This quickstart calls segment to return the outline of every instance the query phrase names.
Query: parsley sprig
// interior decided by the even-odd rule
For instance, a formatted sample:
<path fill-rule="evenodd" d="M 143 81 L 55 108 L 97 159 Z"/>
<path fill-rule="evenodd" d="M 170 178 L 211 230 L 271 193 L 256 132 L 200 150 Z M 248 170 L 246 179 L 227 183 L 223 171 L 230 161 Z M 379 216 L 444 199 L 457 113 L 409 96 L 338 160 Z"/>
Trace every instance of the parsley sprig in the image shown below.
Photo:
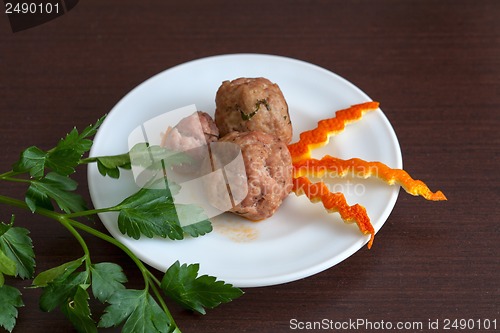
<path fill-rule="evenodd" d="M 200 208 L 188 205 L 182 208 L 183 214 L 199 222 L 186 226 L 181 226 L 174 207 L 171 191 L 175 190 L 175 186 L 160 188 L 142 188 L 115 206 L 97 209 L 88 209 L 84 200 L 77 192 L 78 183 L 69 177 L 76 172 L 78 166 L 95 163 L 103 176 L 119 178 L 124 170 L 130 170 L 133 161 L 152 168 L 150 156 L 155 156 L 155 161 L 185 162 L 185 156 L 167 151 L 163 148 L 140 144 L 132 148 L 130 152 L 116 156 L 84 157 L 92 145 L 92 139 L 105 117 L 80 132 L 74 127 L 54 148 L 45 151 L 35 146 L 25 149 L 10 171 L 0 174 L 0 181 L 26 183 L 24 200 L 0 195 L 0 203 L 29 210 L 57 222 L 69 231 L 82 248 L 83 256 L 35 275 L 35 254 L 29 230 L 18 226 L 12 214 L 9 223 L 0 222 L 0 327 L 10 332 L 14 330 L 19 309 L 24 306 L 21 290 L 7 284 L 9 278 L 32 279 L 32 288 L 42 288 L 39 304 L 43 311 L 49 312 L 59 308 L 79 332 L 97 332 L 98 328 L 122 326 L 122 332 L 181 332 L 164 301 L 165 296 L 197 313 L 205 314 L 206 310 L 235 299 L 243 294 L 241 290 L 211 276 L 199 274 L 199 264 L 182 264 L 177 261 L 167 270 L 161 281 L 124 245 L 114 238 L 88 225 L 89 217 L 99 213 L 118 212 L 118 228 L 124 234 L 136 239 L 143 237 L 161 237 L 181 241 L 186 235 L 196 238 L 212 231 L 211 224 Z M 130 289 L 126 287 L 127 278 L 121 267 L 115 263 L 107 262 L 94 263 L 83 234 L 94 236 L 119 248 L 130 257 L 142 274 L 144 281 L 144 289 Z M 97 318 L 92 313 L 89 302 L 91 296 L 106 305 L 101 317 Z M 84 217 L 83 222 L 76 220 Z"/>

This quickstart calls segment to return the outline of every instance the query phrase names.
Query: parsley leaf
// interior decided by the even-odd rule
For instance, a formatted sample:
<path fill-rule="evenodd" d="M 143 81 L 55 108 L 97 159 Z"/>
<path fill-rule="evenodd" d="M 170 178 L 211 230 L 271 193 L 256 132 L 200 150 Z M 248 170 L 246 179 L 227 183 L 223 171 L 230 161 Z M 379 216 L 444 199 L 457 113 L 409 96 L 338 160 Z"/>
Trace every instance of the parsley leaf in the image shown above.
<path fill-rule="evenodd" d="M 141 235 L 151 238 L 154 236 L 167 237 L 171 239 L 183 239 L 183 230 L 179 223 L 172 198 L 168 189 L 153 189 L 142 188 L 138 192 L 127 198 L 115 208 L 120 211 L 118 218 L 118 227 L 121 232 L 135 239 L 139 239 Z"/>
<path fill-rule="evenodd" d="M 4 252 L 0 250 L 0 273 L 10 276 L 14 276 L 16 273 L 17 267 L 16 262 L 9 258 Z"/>
<path fill-rule="evenodd" d="M 79 137 L 77 141 L 79 147 L 85 151 L 89 151 L 92 145 L 92 141 L 90 140 L 83 140 L 90 137 L 93 137 L 106 118 L 107 115 L 104 115 L 97 120 L 95 124 L 92 124 L 86 127 L 82 132 Z"/>
<path fill-rule="evenodd" d="M 6 329 L 7 331 L 12 332 L 16 323 L 16 319 L 18 315 L 18 311 L 17 308 L 24 306 L 21 296 L 20 290 L 10 286 L 4 285 L 0 289 L 0 326 Z"/>
<path fill-rule="evenodd" d="M 98 170 L 102 176 L 108 176 L 115 179 L 119 178 L 120 174 L 120 168 L 127 170 L 131 169 L 130 157 L 128 153 L 124 154 L 112 156 L 105 156 L 96 158 Z"/>
<path fill-rule="evenodd" d="M 211 222 L 206 215 L 204 211 L 201 207 L 195 205 L 181 204 L 175 204 L 176 212 L 184 232 L 192 237 L 202 236 L 212 231 L 212 226 Z"/>
<path fill-rule="evenodd" d="M 105 312 L 101 318 L 98 327 L 108 328 L 117 326 L 124 322 L 122 333 L 153 333 L 153 332 L 168 333 L 173 329 L 172 324 L 167 316 L 149 293 L 145 290 L 124 289 L 116 292 L 108 301 L 110 305 L 106 307 Z"/>
<path fill-rule="evenodd" d="M 81 157 L 91 148 L 93 142 L 87 138 L 94 135 L 101 124 L 105 117 L 102 117 L 93 125 L 88 126 L 80 135 L 75 127 L 66 137 L 60 140 L 56 147 L 48 151 L 44 151 L 35 146 L 31 146 L 22 152 L 19 159 L 12 167 L 13 171 L 18 172 L 28 172 L 32 178 L 39 179 L 43 177 L 46 169 L 49 169 L 63 176 L 68 176 L 75 172 L 75 167 L 79 165 Z"/>
<path fill-rule="evenodd" d="M 38 275 L 33 281 L 33 287 L 43 287 L 42 295 L 40 297 L 40 308 L 44 311 L 49 312 L 62 305 L 67 299 L 72 298 L 75 294 L 79 285 L 83 285 L 87 282 L 88 276 L 87 272 L 75 272 L 83 263 L 86 257 L 83 257 L 78 259 L 61 265 L 43 272 Z"/>
<path fill-rule="evenodd" d="M 86 257 L 82 257 L 70 262 L 65 263 L 61 265 L 42 272 L 38 274 L 32 282 L 33 287 L 45 287 L 56 279 L 59 278 L 63 280 L 65 279 L 72 273 L 82 265 Z"/>
<path fill-rule="evenodd" d="M 222 281 L 217 281 L 215 277 L 204 275 L 198 277 L 199 264 L 186 265 L 186 264 L 181 265 L 177 260 L 167 271 L 164 276 L 161 283 L 162 290 L 170 297 L 177 302 L 185 307 L 201 314 L 205 314 L 205 308 L 213 308 L 222 303 L 228 302 L 244 294 L 240 289 L 233 286 Z"/>
<path fill-rule="evenodd" d="M 155 145 L 151 146 L 147 143 L 138 143 L 130 149 L 129 153 L 131 164 L 134 165 L 143 167 L 147 169 L 163 170 L 163 167 L 168 168 L 172 166 L 187 163 L 191 163 L 194 159 L 185 153 L 166 149 L 163 147 Z"/>
<path fill-rule="evenodd" d="M 196 237 L 206 235 L 204 234 L 210 233 L 213 229 L 210 220 L 207 219 L 200 222 L 195 223 L 184 226 L 182 226 L 184 233 L 188 234 L 192 237 Z"/>
<path fill-rule="evenodd" d="M 138 143 L 130 149 L 128 153 L 118 155 L 93 157 L 82 160 L 87 163 L 92 162 L 96 162 L 99 173 L 103 176 L 108 176 L 117 179 L 120 175 L 120 169 L 130 170 L 132 165 L 141 167 L 150 171 L 155 169 L 163 176 L 163 167 L 168 168 L 175 165 L 192 162 L 192 158 L 186 154 L 168 150 L 165 148 L 158 146 L 151 146 L 147 143 Z"/>
<path fill-rule="evenodd" d="M 33 277 L 34 273 L 35 264 L 33 247 L 31 238 L 28 236 L 29 232 L 27 229 L 18 227 L 12 227 L 0 236 L 0 252 L 2 252 L 16 264 L 16 270 L 14 275 L 18 276 L 24 279 Z"/>
<path fill-rule="evenodd" d="M 1 236 L 7 232 L 13 225 L 14 224 L 14 220 L 15 216 L 13 215 L 12 214 L 11 221 L 9 224 L 6 224 L 2 222 L 0 222 L 0 236 Z"/>
<path fill-rule="evenodd" d="M 79 285 L 76 289 L 74 296 L 61 306 L 61 310 L 70 321 L 77 330 L 78 332 L 87 333 L 97 333 L 97 328 L 95 323 L 91 317 L 91 313 L 88 301 L 89 299 L 89 295 L 86 290 L 85 286 Z"/>
<path fill-rule="evenodd" d="M 20 156 L 19 161 L 15 163 L 12 167 L 13 171 L 20 172 L 29 172 L 31 177 L 36 178 L 41 178 L 44 174 L 46 158 L 47 158 L 47 153 L 35 146 L 31 146 L 23 151 Z"/>
<path fill-rule="evenodd" d="M 40 297 L 40 309 L 46 312 L 49 312 L 62 305 L 70 298 L 73 298 L 77 290 L 78 286 L 86 283 L 88 275 L 87 272 L 75 272 L 66 276 L 62 276 L 56 279 L 43 288 L 43 291 Z"/>
<path fill-rule="evenodd" d="M 38 180 L 32 180 L 31 184 L 26 193 L 25 201 L 32 212 L 34 212 L 37 207 L 54 210 L 51 199 L 55 201 L 61 210 L 67 213 L 76 212 L 85 210 L 85 202 L 81 196 L 71 192 L 77 189 L 77 182 L 68 177 L 52 172 Z"/>
<path fill-rule="evenodd" d="M 31 146 L 23 151 L 18 162 L 13 166 L 13 170 L 17 172 L 28 172 L 32 178 L 38 179 L 43 177 L 46 168 L 47 168 L 66 176 L 75 172 L 74 166 L 76 167 L 81 156 L 77 151 L 70 149 L 57 149 L 57 146 L 53 151 L 46 152 L 35 146 Z"/>
<path fill-rule="evenodd" d="M 116 264 L 112 263 L 99 263 L 91 266 L 92 282 L 92 291 L 94 295 L 99 301 L 103 302 L 107 302 L 110 297 L 117 291 L 120 290 L 125 289 L 123 283 L 127 282 L 127 279 L 120 266 Z"/>
<path fill-rule="evenodd" d="M 206 216 L 203 210 L 197 206 L 184 204 L 174 204 L 172 197 L 172 192 L 178 191 L 178 185 L 172 184 L 161 188 L 141 188 L 139 191 L 127 198 L 111 210 L 120 211 L 118 218 L 118 226 L 120 231 L 124 234 L 136 239 L 143 235 L 150 238 L 156 236 L 167 237 L 173 240 L 179 240 L 184 238 L 184 232 L 194 237 L 200 236 L 212 231 L 211 222 Z M 193 224 L 180 225 L 179 216 L 181 217 L 181 221 L 193 221 Z"/>
<path fill-rule="evenodd" d="M 77 129 L 73 128 L 66 136 L 64 139 L 61 139 L 55 149 L 56 151 L 71 150 L 77 152 L 81 156 L 86 152 L 90 150 L 92 146 L 92 140 L 88 139 L 96 134 L 97 130 L 105 119 L 105 116 L 98 119 L 96 123 L 87 127 L 79 134 Z"/>

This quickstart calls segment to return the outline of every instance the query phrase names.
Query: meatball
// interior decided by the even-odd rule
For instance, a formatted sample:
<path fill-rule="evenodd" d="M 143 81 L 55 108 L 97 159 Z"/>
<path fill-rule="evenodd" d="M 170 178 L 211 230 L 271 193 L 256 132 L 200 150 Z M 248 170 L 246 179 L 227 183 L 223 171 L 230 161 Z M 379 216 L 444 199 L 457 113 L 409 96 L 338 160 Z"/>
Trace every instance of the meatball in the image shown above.
<path fill-rule="evenodd" d="M 292 166 L 291 157 L 286 145 L 282 141 L 271 135 L 257 131 L 249 132 L 231 132 L 220 139 L 219 142 L 231 142 L 240 146 L 246 173 L 246 178 L 248 191 L 245 198 L 233 207 L 230 211 L 247 219 L 256 221 L 264 219 L 272 216 L 282 203 L 286 196 L 291 192 L 292 186 Z"/>
<path fill-rule="evenodd" d="M 174 151 L 184 152 L 193 159 L 193 169 L 183 165 L 185 172 L 190 172 L 197 168 L 197 166 L 205 157 L 208 151 L 206 147 L 209 144 L 218 140 L 219 136 L 219 131 L 214 121 L 209 114 L 201 111 L 197 111 L 191 115 L 182 119 L 176 126 L 167 130 L 162 139 L 161 146 Z M 177 170 L 180 171 L 179 167 Z"/>
<path fill-rule="evenodd" d="M 201 111 L 197 111 L 191 115 L 182 119 L 175 127 L 168 129 L 162 139 L 162 146 L 177 151 L 184 151 L 208 144 L 208 143 L 217 141 L 219 136 L 219 131 L 215 123 L 209 114 Z"/>
<path fill-rule="evenodd" d="M 273 135 L 282 140 L 286 144 L 290 144 L 292 137 L 292 126 L 286 101 L 278 85 L 265 78 L 239 78 L 232 81 L 224 81 L 217 91 L 216 100 L 215 122 L 219 130 L 221 137 L 233 131 L 241 132 L 254 131 L 259 131 Z"/>

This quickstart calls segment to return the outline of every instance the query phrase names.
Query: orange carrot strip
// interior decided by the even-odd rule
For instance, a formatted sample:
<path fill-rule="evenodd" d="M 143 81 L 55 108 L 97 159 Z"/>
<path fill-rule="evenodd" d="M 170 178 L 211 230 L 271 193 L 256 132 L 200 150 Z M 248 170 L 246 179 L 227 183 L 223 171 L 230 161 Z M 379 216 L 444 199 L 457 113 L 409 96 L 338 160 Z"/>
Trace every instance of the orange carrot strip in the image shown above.
<path fill-rule="evenodd" d="M 380 179 L 391 185 L 396 184 L 401 185 L 406 192 L 415 196 L 421 196 L 428 200 L 436 201 L 447 200 L 446 196 L 440 191 L 432 192 L 425 183 L 419 180 L 415 180 L 405 171 L 401 169 L 393 169 L 380 162 L 368 162 L 358 158 L 354 158 L 346 160 L 341 159 L 327 155 L 320 160 L 314 159 L 302 160 L 294 164 L 294 177 L 307 176 L 312 176 L 321 177 L 326 173 L 330 176 L 344 176 L 349 173 L 362 178 L 375 177 Z"/>
<path fill-rule="evenodd" d="M 338 212 L 343 220 L 347 223 L 357 222 L 356 223 L 363 234 L 370 234 L 370 239 L 368 243 L 368 248 L 372 247 L 375 232 L 368 216 L 365 208 L 358 204 L 351 206 L 348 205 L 344 196 L 342 193 L 332 193 L 323 182 L 313 183 L 306 177 L 293 178 L 293 192 L 298 196 L 305 194 L 313 204 L 314 203 L 321 201 L 326 210 L 330 213 L 334 212 Z"/>
<path fill-rule="evenodd" d="M 365 102 L 365 103 L 354 105 L 346 109 L 340 110 L 335 113 L 335 117 L 319 121 L 318 126 L 314 129 L 301 133 L 299 141 L 288 146 L 292 157 L 292 161 L 296 162 L 310 157 L 311 149 L 318 148 L 327 144 L 330 136 L 334 135 L 342 131 L 346 125 L 357 120 L 361 119 L 364 113 L 377 109 L 380 103 L 376 102 Z"/>

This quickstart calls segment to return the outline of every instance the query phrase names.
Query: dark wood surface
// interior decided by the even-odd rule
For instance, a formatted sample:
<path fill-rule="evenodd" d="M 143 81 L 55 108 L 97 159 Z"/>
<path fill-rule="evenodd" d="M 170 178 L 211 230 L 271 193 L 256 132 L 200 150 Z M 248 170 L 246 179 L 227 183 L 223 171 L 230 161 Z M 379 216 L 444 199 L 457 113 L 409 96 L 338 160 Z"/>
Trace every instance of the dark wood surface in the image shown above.
<path fill-rule="evenodd" d="M 448 202 L 428 202 L 401 192 L 394 209 L 371 250 L 364 248 L 337 266 L 309 278 L 278 286 L 246 289 L 243 297 L 200 316 L 169 303 L 174 317 L 184 332 L 290 332 L 290 319 L 302 321 L 320 321 L 324 319 L 341 322 L 360 319 L 376 322 L 418 321 L 427 326 L 428 320 L 461 319 L 495 319 L 500 327 L 499 221 L 500 183 L 498 170 L 500 153 L 500 1 L 250 1 L 177 1 L 85 0 L 60 18 L 24 31 L 12 33 L 6 15 L 0 15 L 0 171 L 9 170 L 21 150 L 31 145 L 48 149 L 74 126 L 82 128 L 110 110 L 132 88 L 158 72 L 187 61 L 212 55 L 247 52 L 282 55 L 317 64 L 348 79 L 378 101 L 392 124 L 400 141 L 405 169 L 434 189 L 442 189 L 448 197 Z M 17 224 L 30 228 L 37 256 L 37 272 L 81 256 L 81 250 L 70 234 L 51 220 L 2 205 L 0 209 L 0 220 L 7 221 L 12 213 L 17 214 Z M 73 332 L 72 328 L 61 312 L 45 313 L 38 309 L 39 290 L 22 289 L 25 304 L 20 312 L 16 332 Z M 132 263 L 116 248 L 92 237 L 86 237 L 95 261 L 115 261 L 123 266 L 133 287 L 141 287 L 141 276 Z M 0 193 L 22 198 L 23 186 L 1 183 Z M 80 182 L 79 192 L 88 199 L 85 170 L 81 168 L 74 177 Z M 23 289 L 30 284 L 7 279 L 8 283 Z M 97 221 L 95 228 L 105 231 Z"/>

